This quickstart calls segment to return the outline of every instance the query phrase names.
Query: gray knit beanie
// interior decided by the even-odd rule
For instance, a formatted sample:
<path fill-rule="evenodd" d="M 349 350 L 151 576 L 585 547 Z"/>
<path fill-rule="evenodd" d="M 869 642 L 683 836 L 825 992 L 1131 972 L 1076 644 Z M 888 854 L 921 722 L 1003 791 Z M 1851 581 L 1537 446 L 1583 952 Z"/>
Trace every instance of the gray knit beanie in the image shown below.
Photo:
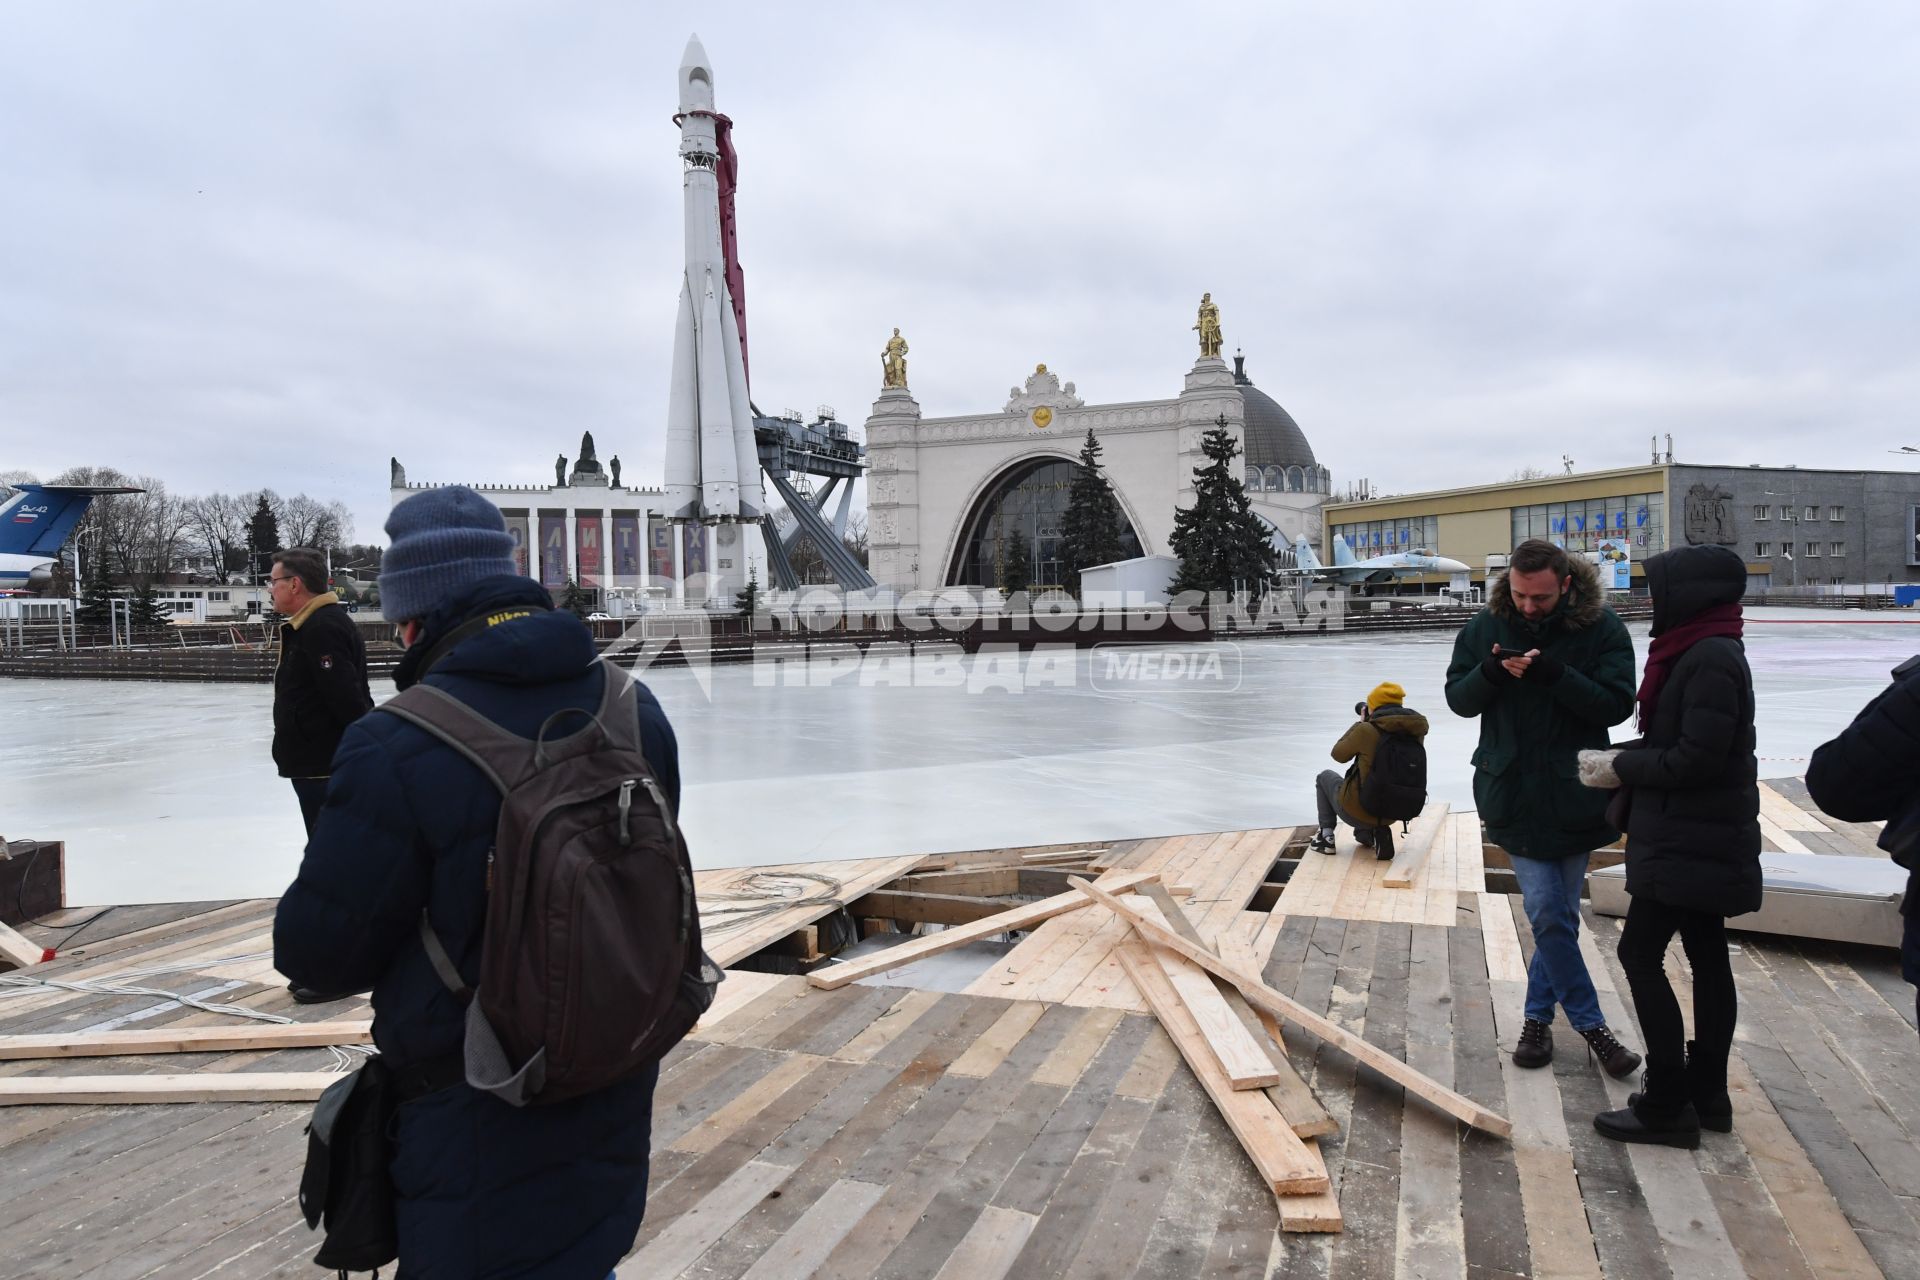
<path fill-rule="evenodd" d="M 394 506 L 384 526 L 390 543 L 382 558 L 378 585 L 383 618 L 395 623 L 426 617 L 465 587 L 487 576 L 518 574 L 512 542 L 499 509 L 469 487 L 452 485 L 417 493 Z"/>

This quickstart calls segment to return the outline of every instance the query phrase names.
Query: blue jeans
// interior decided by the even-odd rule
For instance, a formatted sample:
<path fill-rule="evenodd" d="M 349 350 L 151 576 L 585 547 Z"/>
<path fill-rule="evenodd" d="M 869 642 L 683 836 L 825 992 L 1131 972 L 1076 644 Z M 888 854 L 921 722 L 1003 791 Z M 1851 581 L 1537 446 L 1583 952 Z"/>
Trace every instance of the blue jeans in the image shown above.
<path fill-rule="evenodd" d="M 1578 943 L 1580 891 L 1591 855 L 1582 853 L 1557 859 L 1539 859 L 1513 855 L 1510 860 L 1523 897 L 1523 906 L 1532 930 L 1536 949 L 1529 967 L 1524 1017 L 1551 1024 L 1556 1003 L 1564 1009 L 1574 1030 L 1585 1031 L 1603 1025 L 1605 1020 Z"/>

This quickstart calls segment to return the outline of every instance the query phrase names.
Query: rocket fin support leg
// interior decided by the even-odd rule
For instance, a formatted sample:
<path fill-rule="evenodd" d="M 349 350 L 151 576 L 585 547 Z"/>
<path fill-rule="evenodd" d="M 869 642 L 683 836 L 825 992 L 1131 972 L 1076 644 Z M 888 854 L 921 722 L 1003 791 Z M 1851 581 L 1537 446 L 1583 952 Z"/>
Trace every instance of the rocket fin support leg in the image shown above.
<path fill-rule="evenodd" d="M 743 518 L 756 519 L 766 510 L 754 425 L 738 328 L 724 276 L 717 274 L 721 337 L 724 354 L 739 491 L 739 513 Z"/>
<path fill-rule="evenodd" d="M 697 337 L 691 292 L 687 282 L 683 280 L 674 340 L 667 419 L 664 500 L 665 514 L 697 513 L 700 480 L 699 401 L 695 355 Z"/>
<path fill-rule="evenodd" d="M 717 270 L 708 266 L 692 282 L 702 293 L 699 315 L 698 369 L 702 512 L 705 517 L 732 517 L 739 513 L 738 465 L 725 358 L 720 281 Z"/>

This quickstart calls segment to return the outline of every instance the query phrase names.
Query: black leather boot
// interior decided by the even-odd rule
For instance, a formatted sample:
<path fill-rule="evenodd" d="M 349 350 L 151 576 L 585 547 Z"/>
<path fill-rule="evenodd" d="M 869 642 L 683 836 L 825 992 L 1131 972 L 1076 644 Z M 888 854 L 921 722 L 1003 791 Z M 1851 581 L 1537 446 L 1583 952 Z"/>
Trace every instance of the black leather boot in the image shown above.
<path fill-rule="evenodd" d="M 1578 1033 L 1587 1041 L 1591 1055 L 1597 1056 L 1604 1070 L 1613 1078 L 1620 1079 L 1629 1075 L 1641 1065 L 1641 1056 L 1620 1044 L 1605 1024 Z"/>
<path fill-rule="evenodd" d="M 1733 1117 L 1730 1099 L 1725 1083 L 1724 1063 L 1717 1081 L 1703 1080 L 1694 1063 L 1695 1042 L 1689 1040 L 1686 1045 L 1688 1092 L 1693 1102 L 1702 1129 L 1728 1134 L 1733 1129 Z M 1629 1095 L 1628 1103 L 1630 1107 L 1637 1105 L 1645 1094 L 1637 1090 Z"/>
<path fill-rule="evenodd" d="M 1604 1136 L 1617 1141 L 1670 1146 L 1683 1149 L 1696 1149 L 1700 1144 L 1701 1122 L 1687 1091 L 1685 1067 L 1678 1065 L 1658 1066 L 1649 1062 L 1646 1074 L 1646 1089 L 1625 1109 L 1600 1113 L 1594 1117 L 1594 1128 Z"/>
<path fill-rule="evenodd" d="M 1518 1067 L 1533 1069 L 1547 1067 L 1553 1060 L 1553 1044 L 1550 1025 L 1546 1022 L 1528 1018 L 1524 1024 L 1511 1058 Z"/>

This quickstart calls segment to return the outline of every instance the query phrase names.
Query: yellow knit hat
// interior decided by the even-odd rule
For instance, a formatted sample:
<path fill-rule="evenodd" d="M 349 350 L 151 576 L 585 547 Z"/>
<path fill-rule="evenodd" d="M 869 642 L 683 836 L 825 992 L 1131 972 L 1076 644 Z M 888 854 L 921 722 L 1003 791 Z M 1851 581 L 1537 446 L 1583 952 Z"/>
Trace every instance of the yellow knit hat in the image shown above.
<path fill-rule="evenodd" d="M 1369 711 L 1376 711 L 1384 704 L 1401 705 L 1406 694 L 1401 686 L 1392 682 L 1383 682 L 1372 690 L 1367 696 L 1366 703 Z"/>

